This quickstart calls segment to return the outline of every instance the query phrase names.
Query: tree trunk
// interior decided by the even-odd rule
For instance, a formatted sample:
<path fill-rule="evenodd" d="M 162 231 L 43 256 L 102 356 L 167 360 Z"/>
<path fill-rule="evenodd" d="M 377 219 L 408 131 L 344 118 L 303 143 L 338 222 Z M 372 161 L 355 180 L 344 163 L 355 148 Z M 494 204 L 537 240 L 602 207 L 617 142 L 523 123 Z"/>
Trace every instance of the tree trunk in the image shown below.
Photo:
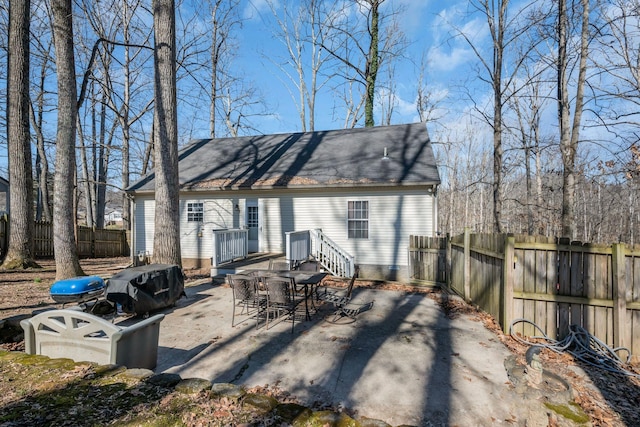
<path fill-rule="evenodd" d="M 33 203 L 33 184 L 29 121 L 29 62 L 30 0 L 14 0 L 9 5 L 9 28 L 7 94 L 7 134 L 9 165 L 11 226 L 9 232 L 9 241 L 8 252 L 3 264 L 3 268 L 19 268 L 38 267 L 33 258 L 33 241 L 34 228 Z"/>
<path fill-rule="evenodd" d="M 52 222 L 52 214 L 50 205 L 49 180 L 49 165 L 45 150 L 45 138 L 42 132 L 44 108 L 44 97 L 46 76 L 48 61 L 43 58 L 39 80 L 39 85 L 38 87 L 40 94 L 37 98 L 36 106 L 30 106 L 31 123 L 36 137 L 37 156 L 36 157 L 36 177 L 38 185 L 38 191 L 36 219 Z"/>
<path fill-rule="evenodd" d="M 121 119 L 122 139 L 122 158 L 121 183 L 123 192 L 122 197 L 122 204 L 123 210 L 122 215 L 123 223 L 123 227 L 126 231 L 131 229 L 130 213 L 130 200 L 125 190 L 129 187 L 130 181 L 130 172 L 129 168 L 130 160 L 130 137 L 129 108 L 131 96 L 131 88 L 130 49 L 128 45 L 130 42 L 129 28 L 131 19 L 128 4 L 128 0 L 122 0 L 123 18 L 123 37 L 125 45 L 124 48 L 124 86 L 123 103 Z"/>
<path fill-rule="evenodd" d="M 503 0 L 497 4 L 499 9 L 498 16 L 497 28 L 493 29 L 493 72 L 492 81 L 494 97 L 493 138 L 494 143 L 493 158 L 493 190 L 494 224 L 494 231 L 498 233 L 503 233 L 502 220 L 503 194 L 502 183 L 503 154 L 502 135 L 502 112 L 504 101 L 502 86 L 502 70 L 505 45 L 504 40 L 504 36 L 506 25 L 506 16 L 508 4 L 508 0 Z M 490 16 L 488 8 L 486 16 Z M 490 18 L 489 22 L 490 28 L 492 22 Z"/>
<path fill-rule="evenodd" d="M 82 178 L 84 182 L 84 196 L 85 202 L 86 222 L 87 226 L 93 228 L 94 224 L 93 220 L 94 216 L 93 211 L 93 200 L 95 199 L 93 193 L 93 181 L 94 181 L 89 169 L 89 165 L 87 155 L 86 142 L 82 125 L 78 119 L 77 124 L 77 129 L 79 141 L 80 155 L 82 174 Z"/>
<path fill-rule="evenodd" d="M 176 71 L 175 26 L 175 6 L 173 0 L 153 0 L 154 31 L 154 54 L 155 76 L 154 82 L 155 104 L 155 128 L 154 132 L 155 172 L 155 224 L 153 254 L 154 262 L 181 265 L 181 257 L 179 227 L 179 196 L 177 128 Z"/>
<path fill-rule="evenodd" d="M 54 210 L 54 247 L 56 267 L 56 281 L 84 274 L 79 263 L 75 238 L 73 209 L 74 177 L 76 168 L 75 155 L 76 122 L 77 112 L 77 96 L 73 42 L 72 8 L 70 0 L 52 0 L 51 5 L 53 17 L 54 34 L 58 88 L 58 120 L 56 140 L 56 146 Z"/>
<path fill-rule="evenodd" d="M 366 75 L 366 92 L 365 115 L 365 127 L 372 127 L 375 125 L 373 116 L 375 91 L 375 87 L 379 65 L 379 53 L 378 49 L 379 39 L 379 6 L 381 2 L 378 0 L 370 0 L 369 3 L 371 7 L 371 20 L 370 33 L 371 41 L 367 58 Z"/>
<path fill-rule="evenodd" d="M 576 91 L 573 122 L 570 129 L 570 107 L 567 71 L 568 71 L 568 54 L 567 50 L 568 38 L 568 20 L 566 0 L 559 0 L 558 29 L 558 109 L 560 132 L 560 147 L 563 165 L 562 235 L 575 240 L 576 234 L 576 216 L 575 209 L 576 175 L 575 166 L 577 149 L 579 140 L 579 130 L 582 114 L 588 50 L 589 20 L 589 0 L 581 0 L 582 6 L 582 19 L 580 55 L 578 78 L 576 84 Z"/>

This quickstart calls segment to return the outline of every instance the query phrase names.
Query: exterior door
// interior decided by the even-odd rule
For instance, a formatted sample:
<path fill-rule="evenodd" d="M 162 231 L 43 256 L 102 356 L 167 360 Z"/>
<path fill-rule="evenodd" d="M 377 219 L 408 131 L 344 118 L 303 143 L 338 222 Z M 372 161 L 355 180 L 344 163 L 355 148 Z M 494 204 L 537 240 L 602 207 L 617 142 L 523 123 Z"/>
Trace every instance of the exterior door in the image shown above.
<path fill-rule="evenodd" d="M 248 230 L 248 252 L 259 252 L 259 238 L 260 232 L 259 227 L 260 227 L 258 199 L 247 199 L 246 204 L 246 223 Z"/>

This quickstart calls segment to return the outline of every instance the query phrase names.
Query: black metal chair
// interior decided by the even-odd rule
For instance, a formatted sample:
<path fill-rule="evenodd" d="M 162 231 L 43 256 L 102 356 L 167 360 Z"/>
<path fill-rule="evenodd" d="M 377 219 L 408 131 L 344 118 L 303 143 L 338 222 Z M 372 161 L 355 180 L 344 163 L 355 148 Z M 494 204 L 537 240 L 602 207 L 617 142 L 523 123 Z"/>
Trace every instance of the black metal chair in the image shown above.
<path fill-rule="evenodd" d="M 266 305 L 266 297 L 259 294 L 258 289 L 258 281 L 257 277 L 253 276 L 237 274 L 231 274 L 227 276 L 230 285 L 233 291 L 233 302 L 232 327 L 235 326 L 236 306 L 242 307 L 241 314 L 246 310 L 247 318 L 256 317 L 256 328 L 258 327 L 259 315 Z"/>
<path fill-rule="evenodd" d="M 332 304 L 334 308 L 334 312 L 324 317 L 327 322 L 339 324 L 346 324 L 355 322 L 357 315 L 361 312 L 372 307 L 372 303 L 357 307 L 349 305 L 352 298 L 353 291 L 358 273 L 359 269 L 356 267 L 355 271 L 346 289 L 334 289 L 330 291 L 325 287 L 324 293 L 319 293 L 317 297 L 320 300 Z"/>
<path fill-rule="evenodd" d="M 311 260 L 307 260 L 302 262 L 298 264 L 296 269 L 299 271 L 305 271 L 316 272 L 320 270 L 320 264 L 316 261 Z"/>
<path fill-rule="evenodd" d="M 295 324 L 295 317 L 297 306 L 305 300 L 296 295 L 295 288 L 295 284 L 292 279 L 284 277 L 272 276 L 265 277 L 265 284 L 267 292 L 266 305 L 266 328 L 269 329 L 270 314 L 275 313 L 278 317 L 283 316 L 290 317 L 292 321 L 292 328 L 291 332 L 293 333 Z"/>

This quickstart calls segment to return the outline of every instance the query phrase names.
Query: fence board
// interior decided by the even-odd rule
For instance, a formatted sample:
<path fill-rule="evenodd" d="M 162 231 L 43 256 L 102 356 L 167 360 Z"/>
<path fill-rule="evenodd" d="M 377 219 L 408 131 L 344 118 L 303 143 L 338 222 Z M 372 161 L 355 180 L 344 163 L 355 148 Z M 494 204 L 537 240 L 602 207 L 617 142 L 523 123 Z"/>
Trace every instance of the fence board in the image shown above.
<path fill-rule="evenodd" d="M 628 279 L 627 284 L 628 293 L 627 296 L 627 301 L 634 303 L 640 302 L 640 256 L 631 256 L 626 259 L 627 264 L 632 271 L 626 275 Z M 630 348 L 631 354 L 640 354 L 640 339 L 634 340 L 634 338 L 640 336 L 640 310 L 636 309 L 628 309 L 629 327 L 627 333 L 628 335 L 626 341 Z"/>
<path fill-rule="evenodd" d="M 523 273 L 523 281 L 524 279 L 523 287 L 525 292 L 530 293 L 534 293 L 536 289 L 535 276 L 536 278 L 535 252 L 533 251 L 523 251 L 522 259 Z M 524 307 L 523 318 L 535 321 L 536 317 L 536 302 L 533 300 L 525 300 L 523 303 Z M 534 335 L 536 331 L 534 329 L 532 325 L 526 324 L 524 327 L 524 334 L 528 336 Z"/>
<path fill-rule="evenodd" d="M 95 230 L 91 228 L 79 226 L 76 230 L 77 238 L 77 251 L 79 257 L 91 257 L 95 258 L 125 256 L 129 256 L 129 249 L 126 230 Z M 53 224 L 48 222 L 36 221 L 34 224 L 34 233 L 33 237 L 35 258 L 50 258 L 54 257 L 53 231 Z M 5 217 L 0 219 L 0 255 L 4 256 L 6 253 L 7 241 L 2 239 L 2 230 L 6 230 L 8 221 Z"/>
<path fill-rule="evenodd" d="M 583 279 L 586 298 L 596 298 L 596 264 L 593 258 L 590 257 L 584 266 L 584 272 Z M 586 306 L 584 312 L 583 326 L 591 333 L 595 333 L 596 315 L 594 306 Z"/>
<path fill-rule="evenodd" d="M 458 294 L 463 296 L 464 292 L 464 249 L 458 246 L 452 246 L 451 251 L 451 278 L 449 282 L 450 288 Z"/>
<path fill-rule="evenodd" d="M 447 283 L 446 266 L 447 246 L 448 238 L 436 238 L 424 236 L 415 236 L 411 235 L 409 241 L 409 269 L 410 277 L 431 282 L 443 284 Z"/>
<path fill-rule="evenodd" d="M 634 356 L 640 354 L 640 251 L 638 247 L 630 248 L 620 245 L 625 261 L 616 261 L 625 271 L 614 272 L 612 261 L 613 248 L 576 242 L 572 243 L 565 239 L 556 242 L 554 238 L 525 236 L 516 236 L 515 245 L 508 256 L 504 252 L 507 235 L 470 234 L 450 237 L 449 259 L 442 264 L 450 268 L 448 279 L 449 287 L 501 321 L 522 317 L 535 323 L 550 339 L 560 339 L 567 335 L 570 324 L 580 325 L 597 338 L 612 347 L 620 334 L 625 334 L 623 341 Z M 623 298 L 624 304 L 617 304 L 613 299 L 614 274 L 625 279 L 618 280 L 619 288 L 616 294 Z M 528 335 L 539 333 L 525 324 L 519 324 L 514 331 Z M 508 302 L 503 298 L 506 291 L 513 296 Z M 420 274 L 434 274 L 426 268 Z M 618 311 L 618 317 L 614 319 L 614 305 Z M 503 283 L 503 277 L 509 277 L 510 283 Z M 416 237 L 415 242 L 424 243 Z M 465 262 L 470 266 L 465 269 Z M 506 275 L 505 268 L 510 269 Z M 502 324 L 503 328 L 510 326 Z"/>
<path fill-rule="evenodd" d="M 555 295 L 559 289 L 558 266 L 558 254 L 554 251 L 541 251 L 546 257 L 546 294 L 551 295 Z M 546 318 L 546 323 L 544 327 L 544 331 L 547 336 L 552 339 L 557 339 L 558 335 L 558 315 L 557 304 L 550 302 L 545 302 L 547 315 Z M 545 263 L 540 265 L 544 267 Z M 541 271 L 540 274 L 545 274 Z"/>

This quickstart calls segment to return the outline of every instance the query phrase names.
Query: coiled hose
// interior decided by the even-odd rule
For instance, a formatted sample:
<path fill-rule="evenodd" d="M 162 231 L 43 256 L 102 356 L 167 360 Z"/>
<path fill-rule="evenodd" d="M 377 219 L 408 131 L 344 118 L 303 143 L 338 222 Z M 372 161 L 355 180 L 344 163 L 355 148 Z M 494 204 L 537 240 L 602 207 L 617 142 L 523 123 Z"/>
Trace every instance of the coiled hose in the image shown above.
<path fill-rule="evenodd" d="M 537 345 L 551 350 L 557 353 L 567 352 L 577 359 L 589 365 L 614 373 L 640 378 L 640 374 L 635 373 L 628 368 L 631 357 L 631 353 L 629 349 L 624 347 L 611 348 L 580 326 L 573 324 L 569 326 L 569 333 L 563 340 L 556 340 L 549 338 L 539 326 L 533 322 L 523 318 L 513 320 L 509 328 L 509 333 L 515 340 L 523 344 L 531 346 Z M 528 339 L 542 340 L 543 342 L 533 342 L 526 340 L 513 332 L 514 326 L 520 323 L 527 323 L 534 327 L 541 335 L 532 336 Z M 625 360 L 621 359 L 618 352 L 626 352 L 626 356 Z"/>

